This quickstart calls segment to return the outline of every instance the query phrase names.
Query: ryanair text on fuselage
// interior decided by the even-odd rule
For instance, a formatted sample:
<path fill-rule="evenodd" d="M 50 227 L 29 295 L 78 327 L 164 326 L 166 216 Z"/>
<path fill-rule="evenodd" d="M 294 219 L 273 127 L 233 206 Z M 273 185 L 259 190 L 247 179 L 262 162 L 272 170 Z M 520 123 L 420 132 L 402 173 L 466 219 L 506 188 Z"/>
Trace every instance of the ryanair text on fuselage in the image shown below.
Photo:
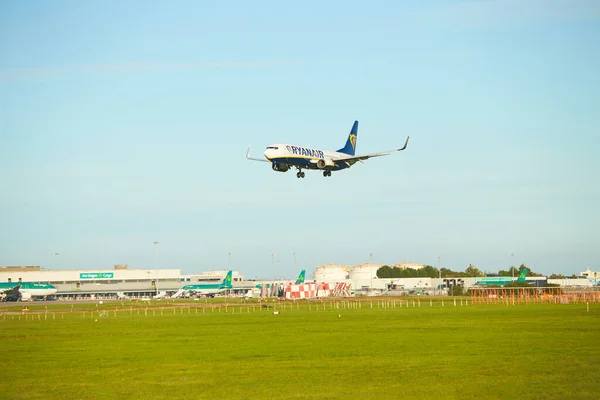
<path fill-rule="evenodd" d="M 291 145 L 287 145 L 286 148 L 289 152 L 295 155 L 310 156 L 310 157 L 319 158 L 324 158 L 324 153 L 320 150 L 301 147 Z"/>

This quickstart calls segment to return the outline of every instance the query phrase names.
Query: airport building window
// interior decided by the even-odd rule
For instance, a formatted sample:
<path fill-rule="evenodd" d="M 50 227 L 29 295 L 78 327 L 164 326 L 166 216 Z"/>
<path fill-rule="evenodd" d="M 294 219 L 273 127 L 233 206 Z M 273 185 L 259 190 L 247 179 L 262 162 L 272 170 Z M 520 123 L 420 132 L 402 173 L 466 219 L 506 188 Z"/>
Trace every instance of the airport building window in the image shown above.
<path fill-rule="evenodd" d="M 11 283 L 12 281 L 12 279 L 10 278 L 8 278 L 8 282 Z"/>

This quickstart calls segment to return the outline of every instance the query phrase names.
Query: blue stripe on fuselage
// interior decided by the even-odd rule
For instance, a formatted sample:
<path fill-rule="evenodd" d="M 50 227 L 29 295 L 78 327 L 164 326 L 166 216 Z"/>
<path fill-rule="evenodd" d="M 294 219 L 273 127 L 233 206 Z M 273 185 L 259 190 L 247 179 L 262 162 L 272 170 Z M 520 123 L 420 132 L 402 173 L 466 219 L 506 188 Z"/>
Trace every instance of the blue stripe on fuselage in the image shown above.
<path fill-rule="evenodd" d="M 310 169 L 319 170 L 316 164 L 310 161 L 310 158 L 294 157 L 278 157 L 271 159 L 271 162 L 282 164 L 286 164 L 292 166 L 298 166 L 304 169 Z M 348 168 L 348 165 L 344 163 L 337 163 L 333 166 L 327 166 L 322 170 L 328 170 L 335 171 Z"/>

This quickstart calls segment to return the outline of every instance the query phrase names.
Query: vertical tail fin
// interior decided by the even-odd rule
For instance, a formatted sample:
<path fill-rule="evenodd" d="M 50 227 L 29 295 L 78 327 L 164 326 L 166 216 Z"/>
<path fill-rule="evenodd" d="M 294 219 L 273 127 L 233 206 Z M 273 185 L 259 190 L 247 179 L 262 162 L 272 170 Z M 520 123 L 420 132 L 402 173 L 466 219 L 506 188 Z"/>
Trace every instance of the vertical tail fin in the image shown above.
<path fill-rule="evenodd" d="M 232 270 L 229 270 L 221 285 L 222 287 L 231 288 L 232 286 Z"/>
<path fill-rule="evenodd" d="M 355 151 L 357 139 L 358 121 L 355 121 L 352 128 L 347 140 L 345 147 L 342 148 L 336 151 L 343 153 L 354 156 L 355 155 Z"/>
<path fill-rule="evenodd" d="M 525 282 L 526 280 L 526 273 L 527 273 L 526 269 L 523 269 L 520 274 L 517 280 L 517 282 Z"/>
<path fill-rule="evenodd" d="M 302 270 L 299 275 L 295 283 L 296 284 L 303 284 L 305 280 L 305 270 Z"/>

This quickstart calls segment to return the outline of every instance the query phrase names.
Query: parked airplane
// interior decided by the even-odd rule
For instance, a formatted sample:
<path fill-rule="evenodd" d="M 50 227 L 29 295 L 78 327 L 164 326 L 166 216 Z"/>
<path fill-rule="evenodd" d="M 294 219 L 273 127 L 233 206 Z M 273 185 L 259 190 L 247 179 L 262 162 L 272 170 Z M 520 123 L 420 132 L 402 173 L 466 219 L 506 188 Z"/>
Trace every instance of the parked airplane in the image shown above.
<path fill-rule="evenodd" d="M 28 301 L 34 296 L 47 296 L 56 293 L 57 289 L 53 285 L 45 283 L 19 282 L 21 283 L 2 282 L 4 283 L 0 283 L 0 293 L 1 301 Z"/>
<path fill-rule="evenodd" d="M 349 135 L 345 146 L 337 151 L 326 151 L 318 149 L 288 144 L 274 144 L 267 147 L 264 153 L 265 159 L 261 158 L 251 158 L 249 146 L 246 157 L 250 160 L 256 161 L 271 162 L 273 171 L 286 172 L 293 166 L 298 170 L 297 175 L 298 178 L 304 178 L 305 174 L 302 169 L 322 170 L 325 177 L 331 176 L 331 172 L 349 168 L 358 161 L 362 162 L 367 159 L 380 156 L 387 155 L 391 153 L 404 150 L 407 146 L 409 137 L 408 136 L 403 147 L 388 151 L 372 153 L 363 155 L 355 156 L 355 150 L 357 141 L 358 121 L 355 121 Z"/>
<path fill-rule="evenodd" d="M 216 294 L 222 293 L 232 288 L 232 270 L 229 270 L 226 276 L 222 282 L 217 284 L 191 284 L 183 286 L 179 291 L 184 291 L 207 296 L 212 297 Z"/>
<path fill-rule="evenodd" d="M 478 278 L 475 284 L 476 286 L 489 285 L 497 285 L 502 286 L 507 284 L 512 283 L 514 278 L 510 277 L 490 277 L 488 278 Z M 526 282 L 526 271 L 527 270 L 523 269 L 520 274 L 516 282 Z"/>

